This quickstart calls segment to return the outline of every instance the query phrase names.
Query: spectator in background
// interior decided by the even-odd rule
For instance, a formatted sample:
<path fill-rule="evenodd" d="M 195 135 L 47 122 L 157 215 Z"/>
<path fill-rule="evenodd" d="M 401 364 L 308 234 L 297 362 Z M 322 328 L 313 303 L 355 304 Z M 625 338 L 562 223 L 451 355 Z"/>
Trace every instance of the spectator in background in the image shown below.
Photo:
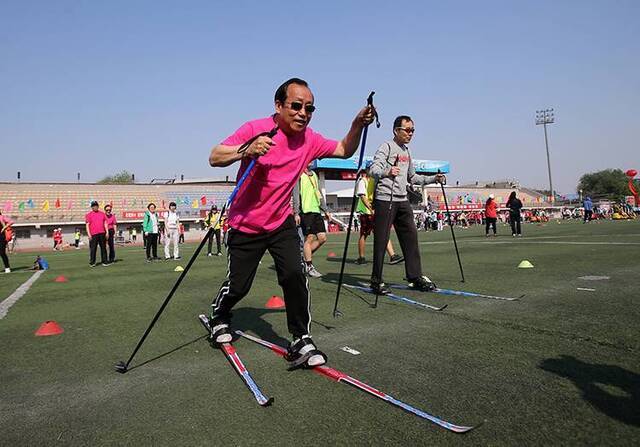
<path fill-rule="evenodd" d="M 316 173 L 311 170 L 311 164 L 309 164 L 302 173 L 299 180 L 295 185 L 293 192 L 293 212 L 295 217 L 296 225 L 300 227 L 304 236 L 303 253 L 303 258 L 306 274 L 311 277 L 321 277 L 322 275 L 314 266 L 312 260 L 313 255 L 327 240 L 325 223 L 323 219 L 323 214 L 327 221 L 331 222 L 331 216 L 328 212 L 324 198 L 319 188 L 318 178 Z"/>
<path fill-rule="evenodd" d="M 131 233 L 131 237 L 132 243 L 135 243 L 137 240 L 137 232 L 136 228 L 132 228 Z"/>
<path fill-rule="evenodd" d="M 208 213 L 204 222 L 207 232 L 213 225 L 213 231 L 208 236 L 208 249 L 207 256 L 213 256 L 212 251 L 213 238 L 215 237 L 217 249 L 216 256 L 222 256 L 221 247 L 221 224 L 220 213 L 216 205 L 213 205 Z"/>
<path fill-rule="evenodd" d="M 159 231 L 159 225 L 158 216 L 156 212 L 156 205 L 153 203 L 149 203 L 143 219 L 143 232 L 146 242 L 145 246 L 146 254 L 146 261 L 150 262 L 158 259 L 157 250 Z"/>
<path fill-rule="evenodd" d="M 591 198 L 587 196 L 583 201 L 584 213 L 583 223 L 586 223 L 591 221 L 593 213 L 593 204 Z"/>
<path fill-rule="evenodd" d="M 164 226 L 165 242 L 164 246 L 165 260 L 171 259 L 170 252 L 170 244 L 173 243 L 173 258 L 176 260 L 180 259 L 179 252 L 179 242 L 180 222 L 178 213 L 176 211 L 177 206 L 175 202 L 171 202 L 169 205 L 169 210 L 165 212 L 163 216 L 164 220 Z"/>
<path fill-rule="evenodd" d="M 12 226 L 14 222 L 6 216 L 2 215 L 2 211 L 0 209 L 0 257 L 2 258 L 4 266 L 4 273 L 11 273 L 10 266 L 8 257 L 6 253 L 7 244 L 11 241 L 13 237 L 13 233 Z"/>
<path fill-rule="evenodd" d="M 178 242 L 179 244 L 183 244 L 185 241 L 185 228 L 183 223 L 181 222 L 179 225 L 179 237 Z"/>
<path fill-rule="evenodd" d="M 76 228 L 74 234 L 74 245 L 76 249 L 79 249 L 79 245 L 81 237 L 81 233 L 79 229 L 80 228 Z"/>
<path fill-rule="evenodd" d="M 443 213 L 439 211 L 436 216 L 437 222 L 437 231 L 443 231 L 444 219 L 444 215 Z"/>
<path fill-rule="evenodd" d="M 103 266 L 107 266 L 109 265 L 106 248 L 106 235 L 108 231 L 106 215 L 101 211 L 99 209 L 99 205 L 97 201 L 93 201 L 91 204 L 91 211 L 85 215 L 86 230 L 89 238 L 90 252 L 90 267 L 94 267 L 96 262 L 96 252 L 99 245 L 101 254 L 101 261 Z"/>
<path fill-rule="evenodd" d="M 59 251 L 57 250 L 63 251 L 63 242 L 62 229 L 60 228 L 56 228 L 53 232 L 54 245 L 53 250 L 55 251 Z"/>
<path fill-rule="evenodd" d="M 492 228 L 494 237 L 497 236 L 497 205 L 494 199 L 494 194 L 490 194 L 485 204 L 485 219 L 486 223 L 485 228 L 485 233 L 486 237 L 489 237 L 489 231 L 490 227 Z"/>
<path fill-rule="evenodd" d="M 512 231 L 512 236 L 515 237 L 517 236 L 522 237 L 521 228 L 521 210 L 523 206 L 522 202 L 516 197 L 516 192 L 512 191 L 510 195 L 506 204 L 507 208 L 509 208 L 509 219 Z"/>
<path fill-rule="evenodd" d="M 107 235 L 108 257 L 110 263 L 115 262 L 115 236 L 117 228 L 117 223 L 116 216 L 112 212 L 112 206 L 108 203 L 104 208 L 107 221 L 107 226 L 108 230 Z"/>

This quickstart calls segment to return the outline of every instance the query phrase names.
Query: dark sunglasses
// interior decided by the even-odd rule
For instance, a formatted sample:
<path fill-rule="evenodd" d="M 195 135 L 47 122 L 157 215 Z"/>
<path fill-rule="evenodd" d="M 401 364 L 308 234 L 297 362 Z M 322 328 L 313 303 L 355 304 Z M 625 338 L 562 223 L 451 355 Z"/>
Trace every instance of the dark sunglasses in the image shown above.
<path fill-rule="evenodd" d="M 403 130 L 408 133 L 413 133 L 415 132 L 415 128 L 409 128 L 397 127 L 397 129 Z"/>
<path fill-rule="evenodd" d="M 303 104 L 300 102 L 295 101 L 297 102 L 291 102 L 290 104 L 290 108 L 295 111 L 299 111 L 303 109 Z M 304 109 L 306 113 L 313 113 L 316 109 L 317 108 L 313 105 L 309 104 L 308 105 L 304 105 Z"/>

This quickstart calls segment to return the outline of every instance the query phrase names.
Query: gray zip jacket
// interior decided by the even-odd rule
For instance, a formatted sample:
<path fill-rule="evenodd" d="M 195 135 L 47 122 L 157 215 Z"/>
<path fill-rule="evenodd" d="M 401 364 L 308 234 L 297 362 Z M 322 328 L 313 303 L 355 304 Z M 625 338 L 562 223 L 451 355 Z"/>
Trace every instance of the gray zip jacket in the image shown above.
<path fill-rule="evenodd" d="M 416 174 L 415 169 L 412 163 L 411 156 L 409 148 L 405 145 L 400 146 L 395 141 L 391 140 L 382 144 L 375 153 L 373 162 L 369 169 L 370 175 L 376 179 L 375 199 L 377 200 L 398 202 L 407 200 L 407 188 L 408 184 L 412 184 L 423 185 L 435 183 L 435 176 L 429 176 Z M 394 178 L 388 175 L 390 168 L 396 164 L 400 169 L 399 175 Z"/>

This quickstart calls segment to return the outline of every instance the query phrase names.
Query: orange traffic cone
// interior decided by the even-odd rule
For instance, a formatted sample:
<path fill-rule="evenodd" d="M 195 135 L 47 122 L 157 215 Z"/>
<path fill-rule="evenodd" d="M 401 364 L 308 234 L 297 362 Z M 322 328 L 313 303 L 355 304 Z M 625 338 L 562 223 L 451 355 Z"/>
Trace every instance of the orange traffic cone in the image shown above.
<path fill-rule="evenodd" d="M 68 280 L 64 275 L 60 275 L 54 279 L 54 282 L 61 283 L 68 282 Z"/>
<path fill-rule="evenodd" d="M 333 252 L 329 252 L 327 256 L 329 258 L 335 257 L 337 255 Z"/>
<path fill-rule="evenodd" d="M 285 303 L 283 299 L 281 297 L 274 295 L 267 302 L 265 306 L 266 308 L 273 309 L 278 309 L 283 308 L 285 307 Z"/>
<path fill-rule="evenodd" d="M 46 321 L 41 325 L 35 333 L 36 336 L 47 336 L 56 335 L 60 334 L 64 332 L 63 328 L 58 325 L 56 321 Z"/>

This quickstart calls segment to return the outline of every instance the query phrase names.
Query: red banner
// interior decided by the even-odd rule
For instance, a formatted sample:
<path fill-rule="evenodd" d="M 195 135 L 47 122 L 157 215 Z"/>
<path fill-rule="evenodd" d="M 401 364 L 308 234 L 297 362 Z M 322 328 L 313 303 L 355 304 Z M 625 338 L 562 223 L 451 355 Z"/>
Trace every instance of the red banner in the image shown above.
<path fill-rule="evenodd" d="M 121 214 L 121 218 L 124 219 L 143 219 L 144 217 L 145 211 L 123 211 Z"/>
<path fill-rule="evenodd" d="M 484 204 L 449 204 L 449 209 L 454 211 L 467 210 L 484 210 Z M 444 202 L 439 202 L 439 209 L 444 210 L 445 209 Z M 497 208 L 506 208 L 506 204 L 499 204 Z"/>

